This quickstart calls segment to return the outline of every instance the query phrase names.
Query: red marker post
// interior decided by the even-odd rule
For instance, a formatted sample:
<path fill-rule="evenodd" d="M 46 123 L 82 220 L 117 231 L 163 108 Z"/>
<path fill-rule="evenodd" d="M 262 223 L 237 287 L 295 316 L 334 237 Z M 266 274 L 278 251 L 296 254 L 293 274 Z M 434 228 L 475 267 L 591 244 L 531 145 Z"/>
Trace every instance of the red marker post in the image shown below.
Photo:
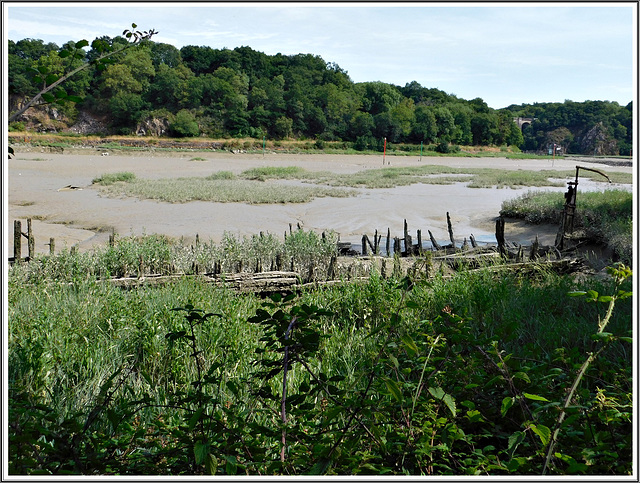
<path fill-rule="evenodd" d="M 386 136 L 384 139 L 383 157 L 383 165 L 385 164 L 386 152 Z"/>

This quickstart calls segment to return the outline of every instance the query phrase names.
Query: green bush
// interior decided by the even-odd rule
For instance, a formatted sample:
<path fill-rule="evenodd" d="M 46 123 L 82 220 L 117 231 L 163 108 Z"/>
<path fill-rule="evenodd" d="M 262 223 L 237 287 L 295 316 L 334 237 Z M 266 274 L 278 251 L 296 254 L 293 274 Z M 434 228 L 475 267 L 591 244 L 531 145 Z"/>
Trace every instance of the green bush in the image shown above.
<path fill-rule="evenodd" d="M 19 121 L 15 121 L 11 123 L 10 123 L 8 128 L 9 132 L 24 132 L 26 128 L 24 122 Z"/>
<path fill-rule="evenodd" d="M 175 136 L 180 137 L 194 137 L 199 135 L 200 131 L 194 115 L 190 111 L 183 109 L 176 114 L 175 119 L 170 125 L 170 129 Z"/>

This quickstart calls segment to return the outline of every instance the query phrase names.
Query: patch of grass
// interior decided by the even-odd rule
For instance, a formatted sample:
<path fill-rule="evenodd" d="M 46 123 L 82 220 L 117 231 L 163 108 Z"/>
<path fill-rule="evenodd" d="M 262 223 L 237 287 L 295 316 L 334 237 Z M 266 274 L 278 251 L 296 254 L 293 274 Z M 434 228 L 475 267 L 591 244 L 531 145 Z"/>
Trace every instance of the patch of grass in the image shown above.
<path fill-rule="evenodd" d="M 257 204 L 292 203 L 304 203 L 318 197 L 346 197 L 353 196 L 355 191 L 317 186 L 294 186 L 275 183 L 266 183 L 255 181 L 227 179 L 189 178 L 178 178 L 176 179 L 138 179 L 125 183 L 102 185 L 101 190 L 105 193 L 112 196 L 128 196 L 174 203 L 182 203 L 192 201 L 205 201 L 225 203 L 230 202 Z"/>
<path fill-rule="evenodd" d="M 632 208 L 633 194 L 629 191 L 613 189 L 600 192 L 578 192 L 576 199 L 576 214 L 574 225 L 576 229 L 584 229 L 586 236 L 610 246 L 625 263 L 631 263 L 632 257 L 632 240 L 633 218 Z M 563 193 L 553 192 L 530 192 L 515 199 L 504 202 L 500 213 L 504 216 L 522 219 L 530 223 L 549 223 L 558 224 L 561 220 L 565 201 Z"/>
<path fill-rule="evenodd" d="M 245 170 L 237 176 L 228 171 L 220 171 L 203 178 L 185 178 L 146 180 L 130 178 L 131 173 L 118 173 L 97 178 L 93 183 L 110 187 L 103 192 L 115 196 L 130 196 L 169 202 L 208 201 L 218 202 L 273 203 L 303 203 L 317 197 L 343 197 L 356 195 L 355 191 L 332 189 L 345 187 L 374 189 L 391 188 L 418 183 L 437 184 L 450 184 L 458 182 L 469 182 L 469 188 L 519 188 L 525 186 L 563 186 L 567 182 L 559 180 L 572 178 L 573 172 L 546 170 L 540 171 L 492 169 L 488 168 L 456 168 L 434 165 L 426 165 L 414 167 L 391 167 L 364 170 L 351 174 L 343 174 L 328 172 L 312 172 L 296 166 L 280 167 L 261 167 Z M 298 180 L 323 186 L 305 186 L 277 184 L 276 180 Z M 622 173 L 615 179 L 631 181 L 631 176 Z M 605 182 L 604 178 L 597 175 L 592 179 Z M 128 181 L 116 185 L 116 181 Z"/>
<path fill-rule="evenodd" d="M 218 171 L 206 177 L 207 180 L 231 180 L 236 179 L 236 177 L 232 172 L 228 171 Z"/>
<path fill-rule="evenodd" d="M 243 171 L 239 176 L 248 180 L 256 180 L 263 181 L 267 179 L 304 179 L 310 176 L 309 172 L 302 168 L 294 166 L 282 167 L 275 167 L 259 167 L 253 168 Z"/>
<path fill-rule="evenodd" d="M 134 173 L 128 172 L 118 172 L 116 173 L 107 173 L 93 179 L 91 184 L 95 184 L 103 186 L 110 186 L 116 183 L 120 182 L 129 183 L 137 179 Z"/>

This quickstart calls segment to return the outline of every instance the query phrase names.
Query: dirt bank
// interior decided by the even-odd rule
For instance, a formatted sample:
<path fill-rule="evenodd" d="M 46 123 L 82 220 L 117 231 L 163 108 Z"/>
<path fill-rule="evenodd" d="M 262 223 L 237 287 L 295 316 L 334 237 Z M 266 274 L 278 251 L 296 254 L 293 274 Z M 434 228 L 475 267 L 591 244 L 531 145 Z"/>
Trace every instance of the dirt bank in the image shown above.
<path fill-rule="evenodd" d="M 183 204 L 171 204 L 147 200 L 105 198 L 91 186 L 92 179 L 105 173 L 129 171 L 141 178 L 205 176 L 221 169 L 237 173 L 255 166 L 299 166 L 311 171 L 329 171 L 346 174 L 366 169 L 383 168 L 381 155 L 255 154 L 233 154 L 226 152 L 133 152 L 124 156 L 112 153 L 103 157 L 96 149 L 72 154 L 56 154 L 41 148 L 16 147 L 16 157 L 8 162 L 8 256 L 13 255 L 13 219 L 32 218 L 37 253 L 49 253 L 49 238 L 55 238 L 56 251 L 75 245 L 82 251 L 106 242 L 112 230 L 123 236 L 157 233 L 192 241 L 197 233 L 202 240 L 220 241 L 225 231 L 242 236 L 265 232 L 283 234 L 291 224 L 317 231 L 336 230 L 343 241 L 359 243 L 362 235 L 391 230 L 392 236 L 402 236 L 404 218 L 415 237 L 415 230 L 431 231 L 438 240 L 448 243 L 446 212 L 450 213 L 456 240 L 460 243 L 472 233 L 478 241 L 494 242 L 495 221 L 503 201 L 517 197 L 531 189 L 469 189 L 463 182 L 452 185 L 434 185 L 418 184 L 390 189 L 360 190 L 358 196 L 350 198 L 319 198 L 304 204 L 269 205 L 250 205 L 239 203 L 192 202 Z M 422 157 L 386 156 L 389 166 L 444 165 L 454 167 L 486 167 L 510 170 L 575 169 L 576 160 L 510 160 L 503 158 Z M 538 235 L 542 244 L 552 244 L 557 227 L 527 226 L 521 223 L 507 223 L 506 240 L 527 244 Z M 631 172 L 631 167 L 589 163 L 590 167 Z M 601 189 L 601 184 L 581 180 L 580 189 Z M 22 251 L 26 254 L 26 239 Z"/>

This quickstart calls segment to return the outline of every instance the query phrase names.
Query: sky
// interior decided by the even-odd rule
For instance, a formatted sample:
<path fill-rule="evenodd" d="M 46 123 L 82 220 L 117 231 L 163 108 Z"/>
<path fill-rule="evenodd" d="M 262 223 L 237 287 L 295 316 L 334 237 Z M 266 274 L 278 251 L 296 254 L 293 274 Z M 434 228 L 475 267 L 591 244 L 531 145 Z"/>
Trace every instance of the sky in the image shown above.
<path fill-rule="evenodd" d="M 615 101 L 624 106 L 633 100 L 637 91 L 637 2 L 569 3 L 456 3 L 411 2 L 407 3 L 273 3 L 267 2 L 123 3 L 3 2 L 4 40 L 39 39 L 61 45 L 70 40 L 93 39 L 104 35 L 116 37 L 135 22 L 140 30 L 154 29 L 160 33 L 152 39 L 180 48 L 187 45 L 209 46 L 216 49 L 246 46 L 267 54 L 312 54 L 339 65 L 354 82 L 379 81 L 402 86 L 415 80 L 424 87 L 435 88 L 468 100 L 480 97 L 492 108 L 499 109 L 513 104 L 595 100 Z"/>

